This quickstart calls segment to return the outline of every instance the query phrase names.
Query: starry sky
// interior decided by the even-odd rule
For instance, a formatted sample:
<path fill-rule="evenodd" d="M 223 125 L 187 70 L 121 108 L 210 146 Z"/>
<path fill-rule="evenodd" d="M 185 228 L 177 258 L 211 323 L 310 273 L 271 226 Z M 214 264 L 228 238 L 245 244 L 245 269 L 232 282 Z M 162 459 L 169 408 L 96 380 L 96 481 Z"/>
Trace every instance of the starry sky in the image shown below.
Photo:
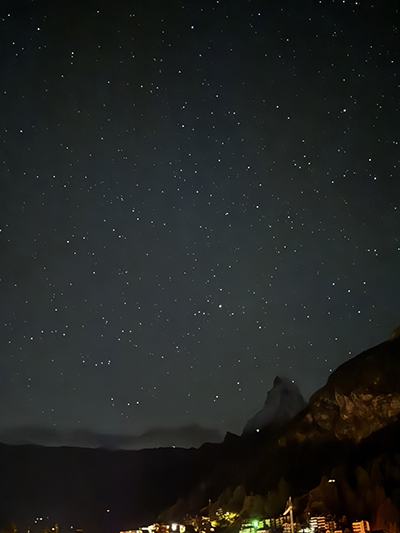
<path fill-rule="evenodd" d="M 261 408 L 276 375 L 294 380 L 307 400 L 343 361 L 388 338 L 399 322 L 400 223 L 399 1 L 268 0 L 98 0 L 58 2 L 47 0 L 2 1 L 0 17 L 0 257 L 0 431 L 30 426 L 67 432 L 79 429 L 118 435 L 138 435 L 152 428 L 176 428 L 190 424 L 240 433 L 248 419 Z"/>

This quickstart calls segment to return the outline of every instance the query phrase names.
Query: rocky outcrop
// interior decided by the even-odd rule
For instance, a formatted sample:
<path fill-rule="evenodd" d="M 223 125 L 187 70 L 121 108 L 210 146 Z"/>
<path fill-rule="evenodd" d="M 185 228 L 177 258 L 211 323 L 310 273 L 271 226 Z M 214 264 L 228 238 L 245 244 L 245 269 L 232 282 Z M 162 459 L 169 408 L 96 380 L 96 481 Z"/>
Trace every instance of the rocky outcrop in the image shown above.
<path fill-rule="evenodd" d="M 390 423 L 396 420 L 400 412 L 400 394 L 382 394 L 377 396 L 364 392 L 353 392 L 349 395 L 340 394 L 339 392 L 335 392 L 333 398 L 321 398 L 316 400 L 313 404 L 311 412 L 312 419 L 321 429 L 325 430 L 332 431 L 339 440 L 349 439 L 355 442 L 357 442 Z"/>
<path fill-rule="evenodd" d="M 323 437 L 334 436 L 340 440 L 350 440 L 354 442 L 358 442 L 391 423 L 397 420 L 400 414 L 400 328 L 396 329 L 389 340 L 360 354 L 342 365 L 329 377 L 327 384 L 311 397 L 307 414 L 297 426 L 295 432 L 296 440 L 301 441 Z"/>

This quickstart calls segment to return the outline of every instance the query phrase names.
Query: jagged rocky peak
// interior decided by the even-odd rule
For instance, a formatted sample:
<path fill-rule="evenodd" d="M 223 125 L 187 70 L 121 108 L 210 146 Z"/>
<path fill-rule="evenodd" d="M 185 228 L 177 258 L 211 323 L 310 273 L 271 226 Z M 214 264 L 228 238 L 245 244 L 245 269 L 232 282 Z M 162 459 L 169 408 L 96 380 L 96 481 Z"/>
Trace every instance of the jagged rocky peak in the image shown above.
<path fill-rule="evenodd" d="M 361 353 L 338 367 L 336 371 L 331 374 L 326 385 L 314 394 L 310 399 L 308 413 L 299 428 L 297 436 L 301 441 L 317 434 L 332 434 L 340 440 L 350 440 L 358 442 L 378 430 L 395 421 L 400 415 L 400 328 L 396 328 L 389 340 Z"/>
<path fill-rule="evenodd" d="M 288 422 L 304 408 L 306 404 L 296 384 L 286 378 L 276 377 L 273 384 L 273 388 L 269 391 L 263 408 L 254 415 L 247 423 L 242 434 L 247 434 L 261 431 L 270 426 L 278 427 Z"/>

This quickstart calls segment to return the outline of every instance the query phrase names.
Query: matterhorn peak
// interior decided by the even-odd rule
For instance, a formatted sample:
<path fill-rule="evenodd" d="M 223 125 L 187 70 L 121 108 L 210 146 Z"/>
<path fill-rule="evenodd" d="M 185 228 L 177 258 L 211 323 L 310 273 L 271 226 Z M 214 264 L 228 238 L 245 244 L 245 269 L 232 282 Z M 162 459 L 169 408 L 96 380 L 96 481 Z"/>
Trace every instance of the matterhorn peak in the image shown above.
<path fill-rule="evenodd" d="M 288 379 L 277 376 L 274 381 L 272 389 L 268 393 L 265 403 L 262 409 L 255 414 L 247 423 L 243 431 L 244 434 L 259 432 L 270 426 L 281 426 L 288 422 L 302 410 L 306 404 L 296 384 Z"/>

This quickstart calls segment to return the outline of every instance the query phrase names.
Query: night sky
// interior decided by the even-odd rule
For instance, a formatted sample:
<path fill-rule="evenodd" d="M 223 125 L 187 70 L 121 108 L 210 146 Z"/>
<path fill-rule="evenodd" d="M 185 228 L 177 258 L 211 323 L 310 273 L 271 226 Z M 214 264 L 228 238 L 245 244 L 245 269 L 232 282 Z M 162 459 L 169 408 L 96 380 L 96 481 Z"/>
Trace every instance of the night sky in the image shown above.
<path fill-rule="evenodd" d="M 0 270 L 1 311 L 0 348 L 0 431 L 29 426 L 67 432 L 79 429 L 119 435 L 137 435 L 152 428 L 193 425 L 240 433 L 248 419 L 260 409 L 276 375 L 293 379 L 306 399 L 325 383 L 330 373 L 350 357 L 384 340 L 399 323 L 400 222 L 399 1 L 228 0 L 95 0 L 66 2 L 15 0 L 1 3 L 0 30 Z"/>

